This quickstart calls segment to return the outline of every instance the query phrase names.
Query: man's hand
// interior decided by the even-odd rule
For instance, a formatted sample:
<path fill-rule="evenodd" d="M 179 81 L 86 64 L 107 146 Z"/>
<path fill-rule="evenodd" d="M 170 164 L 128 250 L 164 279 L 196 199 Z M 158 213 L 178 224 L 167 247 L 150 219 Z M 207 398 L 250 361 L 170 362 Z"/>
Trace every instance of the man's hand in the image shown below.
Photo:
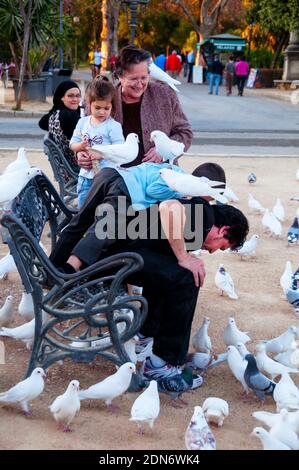
<path fill-rule="evenodd" d="M 91 170 L 92 168 L 92 161 L 87 151 L 83 151 L 85 152 L 81 152 L 77 153 L 77 155 L 78 165 L 82 168 L 86 170 Z"/>
<path fill-rule="evenodd" d="M 182 259 L 178 260 L 178 264 L 182 267 L 192 272 L 194 279 L 194 280 L 196 287 L 202 287 L 204 283 L 204 281 L 206 274 L 205 269 L 204 262 L 200 259 L 191 254 L 187 253 L 186 252 L 186 256 Z"/>
<path fill-rule="evenodd" d="M 144 159 L 143 157 L 142 162 L 143 162 L 162 163 L 163 161 L 162 157 L 157 153 L 155 147 L 153 147 L 149 149 L 149 151 L 144 155 Z"/>

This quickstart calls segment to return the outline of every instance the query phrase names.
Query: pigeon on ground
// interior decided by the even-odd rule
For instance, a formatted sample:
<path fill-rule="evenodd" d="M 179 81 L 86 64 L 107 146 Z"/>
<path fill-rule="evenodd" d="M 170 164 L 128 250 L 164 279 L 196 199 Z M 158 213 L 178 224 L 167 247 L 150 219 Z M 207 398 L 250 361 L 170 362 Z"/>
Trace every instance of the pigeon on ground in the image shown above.
<path fill-rule="evenodd" d="M 131 416 L 130 421 L 136 421 L 140 432 L 143 433 L 142 424 L 143 422 L 148 423 L 149 427 L 153 430 L 154 423 L 159 415 L 160 411 L 160 401 L 157 384 L 157 381 L 151 380 L 147 388 L 140 394 L 134 402 L 131 411 Z"/>
<path fill-rule="evenodd" d="M 210 423 L 217 424 L 217 426 L 222 426 L 225 419 L 229 414 L 229 407 L 228 403 L 224 400 L 220 398 L 214 397 L 208 397 L 204 402 L 202 406 L 207 422 Z"/>
<path fill-rule="evenodd" d="M 85 390 L 80 390 L 79 395 L 79 400 L 92 399 L 100 399 L 104 400 L 106 405 L 112 409 L 113 409 L 112 400 L 126 392 L 130 384 L 132 378 L 132 374 L 136 372 L 135 364 L 128 362 L 119 367 L 116 373 L 107 377 L 102 381 L 95 384 L 91 386 Z"/>
<path fill-rule="evenodd" d="M 275 216 L 279 221 L 283 222 L 285 217 L 285 212 L 283 207 L 279 198 L 277 198 L 277 201 L 274 207 L 273 208 L 273 213 Z"/>
<path fill-rule="evenodd" d="M 263 213 L 265 210 L 257 199 L 254 198 L 250 192 L 248 195 L 248 204 L 249 208 L 253 210 L 254 211 L 258 212 Z"/>
<path fill-rule="evenodd" d="M 273 236 L 280 237 L 282 233 L 282 226 L 280 222 L 271 211 L 267 213 L 267 208 L 264 215 L 265 216 L 262 220 L 262 224 L 266 226 L 270 232 L 270 236 L 275 235 Z M 267 216 L 267 221 L 264 220 Z"/>
<path fill-rule="evenodd" d="M 244 359 L 247 354 L 250 354 L 250 352 L 246 347 L 244 343 L 240 342 L 239 341 L 236 345 L 236 347 L 239 353 L 243 359 Z"/>
<path fill-rule="evenodd" d="M 291 261 L 287 261 L 285 267 L 285 269 L 280 279 L 280 284 L 283 290 L 284 294 L 285 296 L 286 294 L 286 293 L 290 288 L 292 283 L 292 279 L 293 273 Z"/>
<path fill-rule="evenodd" d="M 199 177 L 193 175 L 187 174 L 182 174 L 175 171 L 167 168 L 163 168 L 159 173 L 166 183 L 170 189 L 181 194 L 183 198 L 184 197 L 204 197 L 209 196 L 225 204 L 228 201 L 219 193 L 223 192 L 223 189 L 214 189 L 207 183 L 207 179 L 203 180 Z"/>
<path fill-rule="evenodd" d="M 189 353 L 187 356 L 187 360 L 186 365 L 194 369 L 197 369 L 205 371 L 206 370 L 214 367 L 226 361 L 227 361 L 227 353 L 218 354 L 218 355 L 213 354 L 201 353 L 195 352 L 197 353 Z"/>
<path fill-rule="evenodd" d="M 7 279 L 10 272 L 18 272 L 12 255 L 9 253 L 7 253 L 0 261 L 0 279 Z"/>
<path fill-rule="evenodd" d="M 228 365 L 231 371 L 235 377 L 242 385 L 244 389 L 244 391 L 248 396 L 249 390 L 249 388 L 246 383 L 244 378 L 244 374 L 247 366 L 247 361 L 243 359 L 242 358 L 237 350 L 235 346 L 231 345 L 227 347 L 228 355 L 227 359 Z"/>
<path fill-rule="evenodd" d="M 137 335 L 124 343 L 124 345 L 123 345 L 130 360 L 133 364 L 136 364 L 137 360 L 136 347 L 137 342 L 138 344 L 139 339 Z"/>
<path fill-rule="evenodd" d="M 299 230 L 298 217 L 295 217 L 294 220 L 288 230 L 287 235 L 287 239 L 288 243 L 293 244 L 298 243 L 299 237 Z"/>
<path fill-rule="evenodd" d="M 192 339 L 192 344 L 196 352 L 202 352 L 210 354 L 212 349 L 211 339 L 208 335 L 208 330 L 210 322 L 210 320 L 208 317 L 204 317 L 201 327 L 199 329 Z"/>
<path fill-rule="evenodd" d="M 263 215 L 262 220 L 261 222 L 264 228 L 264 232 L 271 232 L 272 221 L 272 217 L 270 214 L 270 213 L 269 209 L 266 208 Z"/>
<path fill-rule="evenodd" d="M 239 199 L 230 187 L 226 184 L 223 194 L 223 196 L 227 198 L 228 202 L 233 202 L 235 203 L 239 201 Z"/>
<path fill-rule="evenodd" d="M 233 280 L 231 276 L 225 269 L 223 264 L 220 264 L 215 276 L 215 283 L 217 288 L 221 290 L 221 296 L 225 292 L 228 296 L 230 299 L 234 300 L 238 299 L 238 296 L 235 291 L 234 284 Z"/>
<path fill-rule="evenodd" d="M 14 320 L 13 301 L 13 297 L 14 296 L 10 295 L 6 298 L 4 305 L 0 308 L 0 327 L 7 326 Z"/>
<path fill-rule="evenodd" d="M 266 374 L 270 377 L 272 381 L 278 376 L 284 372 L 291 373 L 297 373 L 297 369 L 287 367 L 280 363 L 275 361 L 266 355 L 266 347 L 264 343 L 260 343 L 256 345 L 256 353 L 255 357 L 258 369 L 262 372 Z"/>
<path fill-rule="evenodd" d="M 42 174 L 41 170 L 37 168 L 29 168 L 29 169 L 17 171 L 17 172 L 5 174 L 0 176 L 0 205 L 7 209 L 7 204 L 11 202 L 21 191 L 32 178 L 38 175 Z"/>
<path fill-rule="evenodd" d="M 289 415 L 287 409 L 281 409 L 277 419 L 273 426 L 270 430 L 270 435 L 276 438 L 289 447 L 293 450 L 299 450 L 299 440 L 296 433 L 293 429 L 291 424 L 289 421 Z"/>
<path fill-rule="evenodd" d="M 168 84 L 171 88 L 177 92 L 179 92 L 178 88 L 175 86 L 181 84 L 181 82 L 171 77 L 159 67 L 152 61 L 149 66 L 149 69 L 150 77 L 156 80 L 159 80 Z"/>
<path fill-rule="evenodd" d="M 279 336 L 277 337 L 267 341 L 262 341 L 265 342 L 266 348 L 267 353 L 279 354 L 280 353 L 288 350 L 289 349 L 296 338 L 296 332 L 297 334 L 296 326 L 290 326 L 286 331 Z"/>
<path fill-rule="evenodd" d="M 247 178 L 249 183 L 252 184 L 256 182 L 257 178 L 255 174 L 254 173 L 250 173 Z"/>
<path fill-rule="evenodd" d="M 25 343 L 27 349 L 30 349 L 33 343 L 35 331 L 35 319 L 31 320 L 31 321 L 21 325 L 14 328 L 8 328 L 4 327 L 0 328 L 0 336 L 5 336 L 13 338 L 17 340 L 19 340 Z"/>
<path fill-rule="evenodd" d="M 276 403 L 277 412 L 280 412 L 284 408 L 291 411 L 299 410 L 299 391 L 297 387 L 287 372 L 283 372 L 280 380 L 277 384 L 275 388 L 273 396 Z"/>
<path fill-rule="evenodd" d="M 237 343 L 240 342 L 245 344 L 252 339 L 248 336 L 247 332 L 242 332 L 242 331 L 238 329 L 235 319 L 233 317 L 229 317 L 227 326 L 225 327 L 224 332 L 224 341 L 227 346 L 232 345 L 237 346 Z"/>
<path fill-rule="evenodd" d="M 28 161 L 26 156 L 26 152 L 25 148 L 20 148 L 18 151 L 17 159 L 15 160 L 6 167 L 3 173 L 4 174 L 12 173 L 21 170 L 25 170 L 31 167 Z"/>
<path fill-rule="evenodd" d="M 122 144 L 104 145 L 95 145 L 91 148 L 87 150 L 91 153 L 94 152 L 101 155 L 105 159 L 119 165 L 123 164 L 128 163 L 136 159 L 139 151 L 139 140 L 138 135 L 134 133 L 130 133 L 126 138 L 126 142 Z"/>
<path fill-rule="evenodd" d="M 254 255 L 256 250 L 257 245 L 257 241 L 260 237 L 256 234 L 253 234 L 249 241 L 245 241 L 242 247 L 236 250 L 232 250 L 232 252 L 234 252 L 241 256 L 241 260 L 248 258 Z"/>
<path fill-rule="evenodd" d="M 277 361 L 287 367 L 299 369 L 299 349 L 297 349 L 297 346 L 295 341 L 294 341 L 288 350 L 278 354 L 274 357 L 275 361 Z"/>
<path fill-rule="evenodd" d="M 195 406 L 193 415 L 187 428 L 185 434 L 185 444 L 187 450 L 216 450 L 216 441 L 214 436 L 206 421 L 202 407 L 198 406 Z"/>
<path fill-rule="evenodd" d="M 193 379 L 194 377 L 192 373 L 192 369 L 187 366 L 186 365 L 182 373 L 173 376 L 167 377 L 162 378 L 158 380 L 158 391 L 168 394 L 172 398 L 174 406 L 180 406 L 180 403 L 184 405 L 187 403 L 180 398 L 183 393 L 188 391 L 192 389 L 193 385 Z"/>
<path fill-rule="evenodd" d="M 22 317 L 27 321 L 29 321 L 33 319 L 35 315 L 34 308 L 34 306 L 32 296 L 30 293 L 23 292 L 21 300 L 18 307 L 18 311 L 20 316 Z"/>
<path fill-rule="evenodd" d="M 30 376 L 26 379 L 20 382 L 7 391 L 0 393 L 0 402 L 5 403 L 20 403 L 24 414 L 28 416 L 30 414 L 28 404 L 28 402 L 34 399 L 40 395 L 43 391 L 44 387 L 44 379 L 46 375 L 43 369 L 38 367 L 34 369 Z"/>
<path fill-rule="evenodd" d="M 252 416 L 256 419 L 262 422 L 267 426 L 271 428 L 278 422 L 280 417 L 279 413 L 272 413 L 264 411 L 258 411 L 252 413 Z M 290 428 L 294 430 L 298 435 L 299 433 L 299 410 L 297 411 L 288 412 L 288 420 Z"/>
<path fill-rule="evenodd" d="M 79 385 L 80 385 L 78 380 L 72 380 L 69 384 L 64 394 L 60 395 L 54 401 L 49 407 L 49 408 L 55 419 L 59 424 L 59 429 L 62 425 L 63 432 L 67 432 L 71 431 L 69 427 L 70 424 L 73 420 L 76 414 L 80 409 L 80 400 L 78 396 L 79 389 Z"/>
<path fill-rule="evenodd" d="M 284 444 L 273 436 L 268 431 L 261 427 L 255 427 L 252 432 L 251 435 L 255 436 L 260 439 L 261 442 L 263 446 L 263 450 L 291 450 L 288 446 Z"/>
<path fill-rule="evenodd" d="M 245 357 L 248 363 L 244 374 L 244 378 L 246 383 L 249 388 L 253 390 L 256 396 L 263 402 L 265 401 L 265 396 L 268 395 L 273 396 L 273 392 L 275 389 L 276 384 L 269 379 L 265 376 L 258 370 L 255 358 L 252 354 L 247 354 Z"/>

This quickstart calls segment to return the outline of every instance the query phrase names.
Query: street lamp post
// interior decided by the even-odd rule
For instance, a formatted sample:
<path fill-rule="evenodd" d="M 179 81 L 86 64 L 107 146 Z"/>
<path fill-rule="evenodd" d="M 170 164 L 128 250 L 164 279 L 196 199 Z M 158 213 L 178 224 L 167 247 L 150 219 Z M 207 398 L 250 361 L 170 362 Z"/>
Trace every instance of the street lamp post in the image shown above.
<path fill-rule="evenodd" d="M 130 36 L 130 44 L 134 46 L 135 37 L 135 33 L 137 25 L 138 13 L 138 4 L 144 5 L 148 4 L 149 0 L 124 0 L 124 1 L 128 6 L 130 10 L 130 20 L 129 25 L 131 33 Z"/>
<path fill-rule="evenodd" d="M 63 30 L 63 0 L 60 0 L 59 7 L 59 30 L 61 34 Z M 59 68 L 62 69 L 63 67 L 63 54 L 62 47 L 59 47 Z"/>

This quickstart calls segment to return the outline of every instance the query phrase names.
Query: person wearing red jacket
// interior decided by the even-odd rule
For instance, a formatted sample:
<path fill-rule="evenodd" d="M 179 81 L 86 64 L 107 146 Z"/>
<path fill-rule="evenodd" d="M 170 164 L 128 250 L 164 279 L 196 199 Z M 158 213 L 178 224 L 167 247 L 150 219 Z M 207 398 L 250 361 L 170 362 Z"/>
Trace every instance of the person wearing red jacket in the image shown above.
<path fill-rule="evenodd" d="M 173 78 L 176 79 L 178 76 L 181 70 L 182 64 L 181 66 L 181 61 L 177 54 L 178 53 L 174 50 L 173 50 L 171 55 L 169 55 L 166 61 L 166 70 L 169 75 Z"/>

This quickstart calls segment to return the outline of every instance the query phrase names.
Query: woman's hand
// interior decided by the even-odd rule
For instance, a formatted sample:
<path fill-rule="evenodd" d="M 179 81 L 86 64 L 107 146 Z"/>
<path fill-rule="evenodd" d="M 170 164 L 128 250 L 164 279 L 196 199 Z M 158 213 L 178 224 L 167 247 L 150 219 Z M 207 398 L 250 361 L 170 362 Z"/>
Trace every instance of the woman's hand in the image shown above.
<path fill-rule="evenodd" d="M 90 156 L 87 151 L 85 151 L 77 153 L 77 157 L 78 165 L 82 168 L 86 170 L 91 170 L 92 168 L 92 161 Z"/>
<path fill-rule="evenodd" d="M 162 157 L 157 153 L 155 147 L 153 147 L 149 149 L 149 151 L 144 155 L 144 159 L 143 157 L 142 162 L 143 162 L 162 163 L 163 161 Z"/>

